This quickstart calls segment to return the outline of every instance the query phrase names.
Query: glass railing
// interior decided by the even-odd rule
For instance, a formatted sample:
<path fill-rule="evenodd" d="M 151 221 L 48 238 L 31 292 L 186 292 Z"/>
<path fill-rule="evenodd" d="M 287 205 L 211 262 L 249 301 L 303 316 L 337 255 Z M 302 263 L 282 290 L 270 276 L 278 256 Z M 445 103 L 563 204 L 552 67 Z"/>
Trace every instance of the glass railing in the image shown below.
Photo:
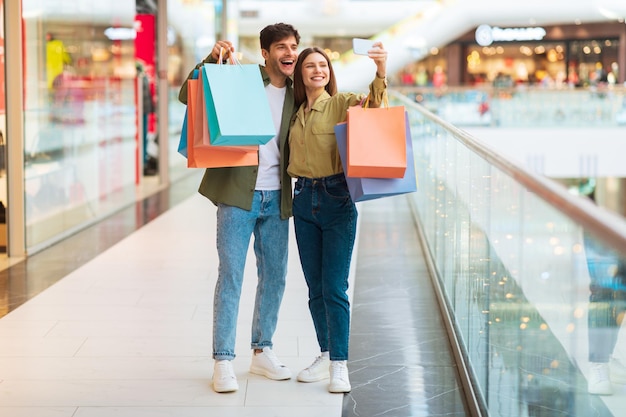
<path fill-rule="evenodd" d="M 614 86 L 601 86 L 585 88 L 547 88 L 520 86 L 509 88 L 495 88 L 483 86 L 481 87 L 434 88 L 403 87 L 397 89 L 405 95 L 425 107 L 445 120 L 457 126 L 528 127 L 565 127 L 626 126 L 626 88 Z"/>
<path fill-rule="evenodd" d="M 471 406 L 484 416 L 619 416 L 626 407 L 626 366 L 626 329 L 619 328 L 626 309 L 626 220 L 599 207 L 587 198 L 570 194 L 563 186 L 525 170 L 483 146 L 472 137 L 424 109 L 402 94 L 391 93 L 393 105 L 403 105 L 409 112 L 419 190 L 409 196 L 428 256 L 429 266 L 450 322 L 449 329 Z"/>

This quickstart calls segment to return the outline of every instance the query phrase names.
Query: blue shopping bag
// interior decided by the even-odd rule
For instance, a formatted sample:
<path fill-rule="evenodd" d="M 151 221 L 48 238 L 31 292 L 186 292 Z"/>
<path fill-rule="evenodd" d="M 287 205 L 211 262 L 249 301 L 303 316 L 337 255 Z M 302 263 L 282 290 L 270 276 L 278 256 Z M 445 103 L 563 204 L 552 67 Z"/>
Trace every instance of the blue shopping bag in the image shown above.
<path fill-rule="evenodd" d="M 216 64 L 203 64 L 201 75 L 204 89 L 210 140 L 212 145 L 263 145 L 277 135 L 264 85 L 258 64 L 241 64 L 237 63 L 232 65 Z"/>
<path fill-rule="evenodd" d="M 347 183 L 351 197 L 354 202 L 364 201 L 404 194 L 417 191 L 417 181 L 410 128 L 408 117 L 405 111 L 406 139 L 406 159 L 407 165 L 404 177 L 400 178 L 374 178 L 350 177 L 346 174 Z M 345 173 L 347 173 L 347 121 L 336 125 L 334 129 L 341 161 Z"/>
<path fill-rule="evenodd" d="M 187 110 L 185 110 L 185 114 L 182 126 L 181 131 L 178 147 L 177 152 L 186 158 L 188 157 L 187 150 L 187 122 L 188 114 Z"/>

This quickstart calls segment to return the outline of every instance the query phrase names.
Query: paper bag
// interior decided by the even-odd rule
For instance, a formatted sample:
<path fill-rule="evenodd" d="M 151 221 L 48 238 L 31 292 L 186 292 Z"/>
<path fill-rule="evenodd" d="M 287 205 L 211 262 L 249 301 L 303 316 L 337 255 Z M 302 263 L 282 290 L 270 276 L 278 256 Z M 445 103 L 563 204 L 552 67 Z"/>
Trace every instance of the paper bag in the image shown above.
<path fill-rule="evenodd" d="M 201 168 L 210 168 L 244 166 L 251 166 L 258 165 L 258 146 L 213 146 L 210 142 L 208 130 L 208 125 L 204 103 L 203 85 L 200 80 L 188 79 L 187 129 L 187 141 L 188 167 Z"/>
<path fill-rule="evenodd" d="M 405 117 L 405 137 L 407 164 L 404 176 L 401 178 L 371 178 L 351 177 L 346 174 L 346 178 L 351 197 L 354 202 L 364 201 L 414 192 L 417 190 L 417 183 L 410 127 L 407 114 Z M 335 133 L 340 156 L 345 174 L 347 166 L 346 160 L 347 156 L 347 122 L 340 123 L 335 126 Z"/>
<path fill-rule="evenodd" d="M 203 64 L 201 77 L 205 94 L 205 101 L 211 144 L 216 145 L 258 145 L 265 144 L 276 135 L 276 129 L 274 125 L 269 103 L 259 68 L 257 64 L 237 64 L 233 65 L 211 64 Z"/>
<path fill-rule="evenodd" d="M 407 167 L 407 158 L 405 120 L 405 110 L 403 106 L 372 108 L 356 106 L 348 109 L 347 116 L 347 175 L 353 177 L 388 178 L 403 178 Z"/>

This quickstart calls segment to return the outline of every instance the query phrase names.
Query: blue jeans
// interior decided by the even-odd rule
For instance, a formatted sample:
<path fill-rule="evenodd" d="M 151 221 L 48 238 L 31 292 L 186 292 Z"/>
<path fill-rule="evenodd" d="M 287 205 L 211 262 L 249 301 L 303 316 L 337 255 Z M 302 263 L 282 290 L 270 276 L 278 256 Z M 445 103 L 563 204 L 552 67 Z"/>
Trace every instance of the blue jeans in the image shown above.
<path fill-rule="evenodd" d="M 584 243 L 590 280 L 590 289 L 588 319 L 589 362 L 609 362 L 617 341 L 620 328 L 620 318 L 626 310 L 626 272 L 624 268 L 626 263 L 617 256 L 611 253 L 598 242 L 589 236 L 584 236 Z"/>
<path fill-rule="evenodd" d="M 287 270 L 289 221 L 280 219 L 280 201 L 281 191 L 255 191 L 251 211 L 219 203 L 217 213 L 217 247 L 219 259 L 218 277 L 214 297 L 213 342 L 213 358 L 217 360 L 231 360 L 235 358 L 235 344 L 238 313 L 246 258 L 251 236 L 254 232 L 254 250 L 256 258 L 258 280 L 251 332 L 251 349 L 258 349 L 273 346 L 272 338 L 276 328 L 278 314 L 284 291 Z"/>
<path fill-rule="evenodd" d="M 295 184 L 293 206 L 295 233 L 302 267 L 309 291 L 309 307 L 321 352 L 329 351 L 330 360 L 347 360 L 349 347 L 350 305 L 347 293 L 348 285 L 349 271 L 356 232 L 357 210 L 355 205 L 350 197 L 344 175 L 339 174 L 328 177 L 317 179 L 299 178 Z"/>

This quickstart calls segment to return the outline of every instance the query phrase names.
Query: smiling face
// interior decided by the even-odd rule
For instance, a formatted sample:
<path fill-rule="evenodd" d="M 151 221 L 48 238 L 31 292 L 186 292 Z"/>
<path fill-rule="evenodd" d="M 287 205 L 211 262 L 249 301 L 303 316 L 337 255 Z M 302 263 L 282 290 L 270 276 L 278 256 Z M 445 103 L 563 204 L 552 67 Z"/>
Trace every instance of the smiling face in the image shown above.
<path fill-rule="evenodd" d="M 269 50 L 262 49 L 262 54 L 265 61 L 266 70 L 270 76 L 274 85 L 274 78 L 283 78 L 283 82 L 286 77 L 290 77 L 293 73 L 297 59 L 297 54 L 298 44 L 294 35 L 270 44 Z"/>
<path fill-rule="evenodd" d="M 328 61 L 323 55 L 317 52 L 313 52 L 307 56 L 302 63 L 302 80 L 306 89 L 316 89 L 323 88 L 330 82 L 330 70 Z"/>
<path fill-rule="evenodd" d="M 332 65 L 328 56 L 323 49 L 316 47 L 310 47 L 304 49 L 299 56 L 293 78 L 294 98 L 296 106 L 299 106 L 308 99 L 314 99 L 319 96 L 322 92 L 321 90 L 326 90 L 330 96 L 336 95 L 337 91 L 336 81 Z"/>

